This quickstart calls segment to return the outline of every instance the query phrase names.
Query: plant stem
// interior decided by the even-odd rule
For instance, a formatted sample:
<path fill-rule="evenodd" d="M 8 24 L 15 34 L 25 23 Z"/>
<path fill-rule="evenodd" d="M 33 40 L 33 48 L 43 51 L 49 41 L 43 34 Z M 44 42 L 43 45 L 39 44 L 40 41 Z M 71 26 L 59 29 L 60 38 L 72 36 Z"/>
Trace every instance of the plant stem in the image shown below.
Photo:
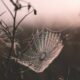
<path fill-rule="evenodd" d="M 15 39 L 16 27 L 16 21 L 17 11 L 15 9 L 15 12 L 13 20 L 13 24 L 12 37 L 11 46 L 9 56 L 8 54 L 8 59 L 10 59 L 12 55 L 12 54 L 16 54 L 14 52 L 14 45 Z"/>

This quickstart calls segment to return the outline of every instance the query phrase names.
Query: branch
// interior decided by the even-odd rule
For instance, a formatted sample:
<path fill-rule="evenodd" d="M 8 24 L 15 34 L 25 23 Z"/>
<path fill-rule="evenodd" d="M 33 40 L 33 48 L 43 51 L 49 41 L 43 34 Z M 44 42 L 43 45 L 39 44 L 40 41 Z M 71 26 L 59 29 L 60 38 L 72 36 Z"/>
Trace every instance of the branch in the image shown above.
<path fill-rule="evenodd" d="M 16 26 L 16 30 L 18 27 L 26 17 L 34 11 L 33 9 L 32 11 L 25 15 L 19 22 Z"/>
<path fill-rule="evenodd" d="M 1 0 L 4 5 L 11 15 L 13 19 L 13 17 L 14 17 L 11 11 L 8 7 L 3 0 Z"/>
<path fill-rule="evenodd" d="M 11 41 L 12 41 L 11 37 L 4 26 L 3 26 L 1 22 L 0 26 L 1 24 L 2 29 L 10 40 Z"/>
<path fill-rule="evenodd" d="M 9 26 L 2 20 L 1 19 L 2 24 L 3 22 L 4 24 L 6 27 L 6 28 L 3 26 L 5 29 L 5 31 L 6 29 L 8 33 L 11 38 L 11 34 L 9 30 Z"/>
<path fill-rule="evenodd" d="M 10 0 L 11 3 L 15 6 L 16 6 L 16 2 L 15 4 L 13 0 Z"/>
<path fill-rule="evenodd" d="M 0 14 L 1 17 L 5 12 L 4 10 L 4 12 Z"/>
<path fill-rule="evenodd" d="M 4 30 L 4 32 L 10 40 L 11 42 L 12 40 L 5 29 L 2 29 L 3 32 Z"/>

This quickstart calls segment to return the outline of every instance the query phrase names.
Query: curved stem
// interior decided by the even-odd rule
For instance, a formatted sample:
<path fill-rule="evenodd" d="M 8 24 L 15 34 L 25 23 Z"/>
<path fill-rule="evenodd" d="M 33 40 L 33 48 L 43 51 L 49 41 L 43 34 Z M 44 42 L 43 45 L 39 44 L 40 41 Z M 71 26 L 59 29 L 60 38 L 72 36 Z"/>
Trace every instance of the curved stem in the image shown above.
<path fill-rule="evenodd" d="M 19 22 L 16 26 L 16 30 L 18 27 L 27 16 L 33 12 L 33 9 L 32 11 L 25 15 Z"/>

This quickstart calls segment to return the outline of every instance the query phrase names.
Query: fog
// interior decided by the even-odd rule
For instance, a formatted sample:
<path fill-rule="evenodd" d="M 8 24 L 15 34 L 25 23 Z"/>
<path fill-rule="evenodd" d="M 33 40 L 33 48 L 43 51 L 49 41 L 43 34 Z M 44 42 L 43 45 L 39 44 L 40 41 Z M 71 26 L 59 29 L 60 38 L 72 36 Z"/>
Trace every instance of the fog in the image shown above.
<path fill-rule="evenodd" d="M 28 16 L 24 21 L 23 23 L 25 24 L 29 24 L 35 26 L 39 25 L 39 24 L 50 27 L 58 26 L 59 27 L 67 26 L 68 28 L 68 26 L 71 27 L 79 27 L 80 25 L 80 0 L 24 0 L 31 3 L 37 11 L 37 15 L 35 16 L 34 17 L 33 13 Z M 1 1 L 0 2 L 0 7 L 1 5 L 0 9 L 0 13 L 6 11 L 6 13 L 1 17 L 0 18 L 0 19 L 4 19 L 6 22 L 11 24 L 12 21 L 10 16 L 9 15 L 8 11 L 7 11 Z M 24 12 L 28 12 L 24 9 L 18 12 L 18 20 L 20 20 L 20 18 L 26 13 Z M 4 0 L 4 1 L 9 7 L 13 12 L 14 10 L 14 8 L 13 7 L 9 1 L 10 0 Z"/>

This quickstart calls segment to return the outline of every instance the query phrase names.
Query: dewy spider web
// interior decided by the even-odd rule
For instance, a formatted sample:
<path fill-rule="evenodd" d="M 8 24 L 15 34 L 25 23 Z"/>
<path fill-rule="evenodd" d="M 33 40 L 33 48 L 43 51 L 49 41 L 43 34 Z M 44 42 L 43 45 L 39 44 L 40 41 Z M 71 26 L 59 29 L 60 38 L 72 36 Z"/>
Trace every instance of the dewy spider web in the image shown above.
<path fill-rule="evenodd" d="M 63 47 L 62 41 L 60 37 L 61 37 L 61 33 L 56 32 L 52 32 L 46 29 L 43 29 L 39 31 L 38 28 L 35 33 L 32 34 L 32 38 L 28 45 L 29 45 L 28 49 L 26 49 L 26 51 L 19 56 L 17 57 L 19 58 L 16 58 L 12 57 L 12 58 L 17 60 L 17 62 L 27 67 L 28 67 L 34 71 L 38 73 L 39 72 L 43 72 L 49 65 L 60 53 Z"/>

